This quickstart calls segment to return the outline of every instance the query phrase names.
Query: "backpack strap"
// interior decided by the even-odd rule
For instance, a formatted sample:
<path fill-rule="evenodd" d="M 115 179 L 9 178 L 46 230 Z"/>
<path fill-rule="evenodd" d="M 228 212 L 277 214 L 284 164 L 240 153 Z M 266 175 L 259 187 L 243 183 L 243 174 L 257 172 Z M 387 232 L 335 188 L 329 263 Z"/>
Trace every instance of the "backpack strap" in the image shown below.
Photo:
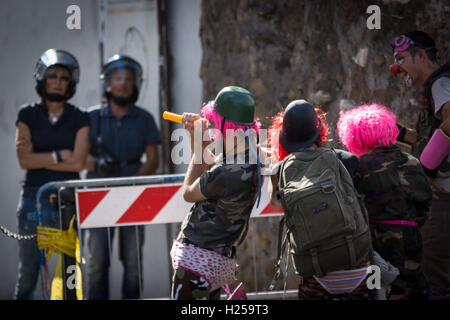
<path fill-rule="evenodd" d="M 285 186 L 284 176 L 283 174 L 284 168 L 288 159 L 293 157 L 295 155 L 291 154 L 284 159 L 283 159 L 281 164 L 279 168 L 278 176 L 279 180 L 278 187 L 280 190 Z"/>
<path fill-rule="evenodd" d="M 320 277 L 323 276 L 324 276 L 324 274 L 320 266 L 319 260 L 318 259 L 317 248 L 313 248 L 309 250 L 309 252 L 312 258 L 313 267 L 315 271 L 315 275 Z"/>
<path fill-rule="evenodd" d="M 238 244 L 235 246 L 240 246 L 245 239 L 247 235 L 249 226 L 250 215 L 249 214 L 244 228 L 241 234 L 236 243 Z M 255 166 L 253 170 L 253 178 L 252 176 L 253 185 L 256 187 L 254 188 L 258 188 L 257 175 L 259 175 L 261 173 L 257 170 L 259 169 Z M 254 200 L 255 202 L 257 195 L 258 197 L 258 193 L 255 193 L 252 203 L 254 204 Z M 251 205 L 250 210 L 251 211 L 253 207 L 253 205 Z"/>
<path fill-rule="evenodd" d="M 278 237 L 277 254 L 277 258 L 275 264 L 276 272 L 269 287 L 269 291 L 273 290 L 281 274 L 281 268 L 282 254 L 284 251 L 286 246 L 288 235 L 288 231 L 286 234 L 283 240 L 283 233 L 285 221 L 285 216 L 283 216 L 281 220 L 280 220 Z"/>
<path fill-rule="evenodd" d="M 353 241 L 353 237 L 350 235 L 349 235 L 345 237 L 345 238 L 349 251 L 350 262 L 351 266 L 356 266 L 357 261 L 356 260 L 356 253 Z"/>
<path fill-rule="evenodd" d="M 365 200 L 364 202 L 365 195 L 362 195 L 357 192 L 356 187 L 355 190 L 356 194 L 360 196 L 362 198 L 360 203 L 361 211 L 368 228 L 370 229 L 370 223 L 367 209 L 365 207 Z M 373 243 L 372 239 L 372 235 L 369 229 L 369 236 L 371 240 L 370 242 L 371 244 L 370 249 L 368 254 L 369 256 L 369 260 L 371 265 L 375 265 L 374 252 L 372 244 Z"/>
<path fill-rule="evenodd" d="M 285 213 L 280 221 L 279 227 L 277 251 L 277 258 L 275 264 L 276 271 L 271 283 L 269 287 L 269 291 L 273 290 L 281 274 L 281 268 L 282 254 L 285 250 L 287 241 L 288 241 L 289 228 L 287 225 L 287 231 L 283 239 L 283 235 L 284 225 L 286 221 L 286 216 Z M 287 158 L 294 156 L 291 154 L 284 159 L 281 164 L 279 169 L 278 178 L 279 178 L 278 187 L 280 190 L 285 185 L 283 173 Z M 282 204 L 285 202 L 281 199 Z"/>

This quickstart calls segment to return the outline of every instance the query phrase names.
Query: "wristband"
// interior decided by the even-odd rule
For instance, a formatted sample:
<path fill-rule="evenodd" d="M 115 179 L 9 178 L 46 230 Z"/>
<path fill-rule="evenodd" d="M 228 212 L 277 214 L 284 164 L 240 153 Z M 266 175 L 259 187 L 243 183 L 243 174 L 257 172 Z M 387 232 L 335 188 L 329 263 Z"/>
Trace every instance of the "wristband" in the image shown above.
<path fill-rule="evenodd" d="M 438 170 L 436 169 L 431 170 L 422 165 L 425 175 L 433 179 L 434 179 L 438 176 L 437 175 Z"/>
<path fill-rule="evenodd" d="M 62 162 L 63 161 L 60 153 L 59 150 L 56 150 L 56 154 L 58 161 L 58 162 Z"/>
<path fill-rule="evenodd" d="M 421 157 L 420 155 L 420 160 L 424 166 L 431 170 L 437 168 L 442 161 L 447 157 L 450 152 L 450 138 L 446 135 L 442 129 L 437 129 L 422 152 Z"/>
<path fill-rule="evenodd" d="M 59 162 L 58 159 L 56 151 L 53 151 L 52 153 L 52 157 L 55 164 L 57 164 Z"/>

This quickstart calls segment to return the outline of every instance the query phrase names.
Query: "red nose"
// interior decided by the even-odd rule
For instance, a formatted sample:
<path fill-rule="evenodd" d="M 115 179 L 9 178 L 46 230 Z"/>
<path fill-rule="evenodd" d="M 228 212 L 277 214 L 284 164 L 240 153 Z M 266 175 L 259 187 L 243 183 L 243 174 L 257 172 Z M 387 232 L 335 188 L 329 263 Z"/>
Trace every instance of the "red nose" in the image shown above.
<path fill-rule="evenodd" d="M 400 66 L 397 64 L 393 64 L 391 65 L 390 65 L 389 69 L 391 74 L 393 75 L 397 75 L 400 71 Z"/>

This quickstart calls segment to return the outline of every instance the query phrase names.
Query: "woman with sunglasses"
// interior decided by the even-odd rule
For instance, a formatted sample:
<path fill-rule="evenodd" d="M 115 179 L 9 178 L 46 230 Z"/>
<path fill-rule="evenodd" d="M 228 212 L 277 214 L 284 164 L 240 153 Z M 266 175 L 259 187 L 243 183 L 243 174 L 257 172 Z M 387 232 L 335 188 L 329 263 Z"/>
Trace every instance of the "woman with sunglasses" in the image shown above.
<path fill-rule="evenodd" d="M 77 60 L 69 52 L 53 49 L 49 49 L 41 55 L 36 65 L 34 74 L 36 91 L 42 98 L 40 102 L 20 107 L 16 124 L 16 151 L 20 167 L 26 171 L 25 179 L 17 212 L 18 220 L 18 229 L 20 234 L 35 234 L 37 222 L 36 203 L 36 195 L 39 188 L 47 182 L 79 179 L 79 172 L 83 169 L 89 148 L 89 117 L 87 113 L 66 102 L 75 94 L 79 76 L 79 66 Z M 39 268 L 39 253 L 36 239 L 19 241 L 19 256 L 18 277 L 14 295 L 14 299 L 31 299 L 38 278 Z M 48 196 L 44 196 L 42 207 L 42 224 L 50 227 L 59 228 L 59 215 L 54 205 L 48 201 Z"/>

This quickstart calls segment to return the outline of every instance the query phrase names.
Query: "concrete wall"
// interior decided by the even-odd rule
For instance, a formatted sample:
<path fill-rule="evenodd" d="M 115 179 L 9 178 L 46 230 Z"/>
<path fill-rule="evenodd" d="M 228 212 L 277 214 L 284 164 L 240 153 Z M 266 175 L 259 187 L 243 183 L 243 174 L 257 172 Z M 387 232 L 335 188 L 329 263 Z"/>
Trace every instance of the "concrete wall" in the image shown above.
<path fill-rule="evenodd" d="M 202 81 L 200 78 L 200 72 L 202 52 L 202 47 L 199 35 L 201 8 L 201 0 L 191 0 L 187 1 L 171 0 L 168 3 L 168 31 L 170 52 L 172 56 L 172 65 L 171 86 L 173 103 L 172 108 L 173 112 L 179 113 L 188 112 L 199 113 L 202 103 Z M 178 165 L 175 169 L 177 173 L 186 172 L 187 165 Z M 175 124 L 173 128 L 182 128 L 182 125 Z M 189 149 L 189 145 L 187 141 L 184 150 Z"/>
<path fill-rule="evenodd" d="M 202 49 L 199 34 L 201 10 L 201 0 L 191 0 L 187 1 L 173 0 L 167 0 L 167 7 L 168 29 L 167 29 L 171 68 L 170 83 L 170 87 L 172 94 L 172 112 L 181 114 L 185 112 L 199 113 L 203 101 L 202 94 L 202 81 L 200 78 L 200 72 L 202 53 Z M 169 225 L 168 232 L 170 238 L 175 238 L 180 230 L 180 223 Z M 176 165 L 174 169 L 175 173 L 186 173 L 188 164 Z M 183 144 L 183 150 L 190 150 L 189 140 L 181 140 L 173 141 L 174 145 L 179 143 Z M 181 124 L 173 124 L 172 129 L 182 128 Z"/>
<path fill-rule="evenodd" d="M 24 175 L 17 162 L 14 143 L 15 131 L 15 122 L 19 106 L 39 99 L 34 89 L 33 70 L 39 55 L 48 48 L 55 47 L 67 50 L 76 56 L 81 66 L 81 77 L 77 92 L 71 102 L 82 108 L 97 104 L 100 98 L 98 35 L 98 1 L 86 0 L 71 1 L 67 0 L 44 0 L 38 1 L 16 0 L 3 0 L 0 15 L 0 40 L 2 51 L 0 70 L 2 70 L 0 104 L 0 144 L 2 152 L 2 164 L 0 184 L 1 212 L 0 223 L 13 231 L 17 231 L 15 214 L 20 190 L 20 183 Z M 174 64 L 173 87 L 175 112 L 198 111 L 201 104 L 201 85 L 199 74 L 201 55 L 201 48 L 198 32 L 200 13 L 200 0 L 186 1 L 170 0 L 169 18 L 171 22 L 170 33 Z M 162 225 L 146 226 L 146 236 L 144 250 L 144 298 L 163 297 L 169 296 L 170 282 L 166 227 Z M 0 235 L 0 254 L 2 261 L 0 268 L 0 299 L 12 299 L 17 274 L 18 250 L 17 241 Z M 110 275 L 111 298 L 120 299 L 120 291 L 122 276 L 122 267 L 117 258 L 117 243 L 114 243 L 113 258 Z M 81 7 L 82 29 L 70 31 L 66 27 L 66 8 L 73 3 Z M 148 86 L 144 96 L 150 99 L 149 107 L 159 125 L 160 115 L 156 113 L 159 101 L 154 99 L 157 94 L 157 83 L 148 83 L 143 86 Z M 152 70 L 151 74 L 157 74 L 157 61 L 149 59 L 143 62 L 145 69 Z M 114 44 L 107 50 L 121 49 L 130 49 L 126 42 Z M 35 299 L 41 299 L 40 282 L 35 295 Z M 154 24 L 155 15 L 145 23 Z M 149 51 L 158 47 L 154 42 Z M 131 46 L 137 48 L 132 41 Z"/>

